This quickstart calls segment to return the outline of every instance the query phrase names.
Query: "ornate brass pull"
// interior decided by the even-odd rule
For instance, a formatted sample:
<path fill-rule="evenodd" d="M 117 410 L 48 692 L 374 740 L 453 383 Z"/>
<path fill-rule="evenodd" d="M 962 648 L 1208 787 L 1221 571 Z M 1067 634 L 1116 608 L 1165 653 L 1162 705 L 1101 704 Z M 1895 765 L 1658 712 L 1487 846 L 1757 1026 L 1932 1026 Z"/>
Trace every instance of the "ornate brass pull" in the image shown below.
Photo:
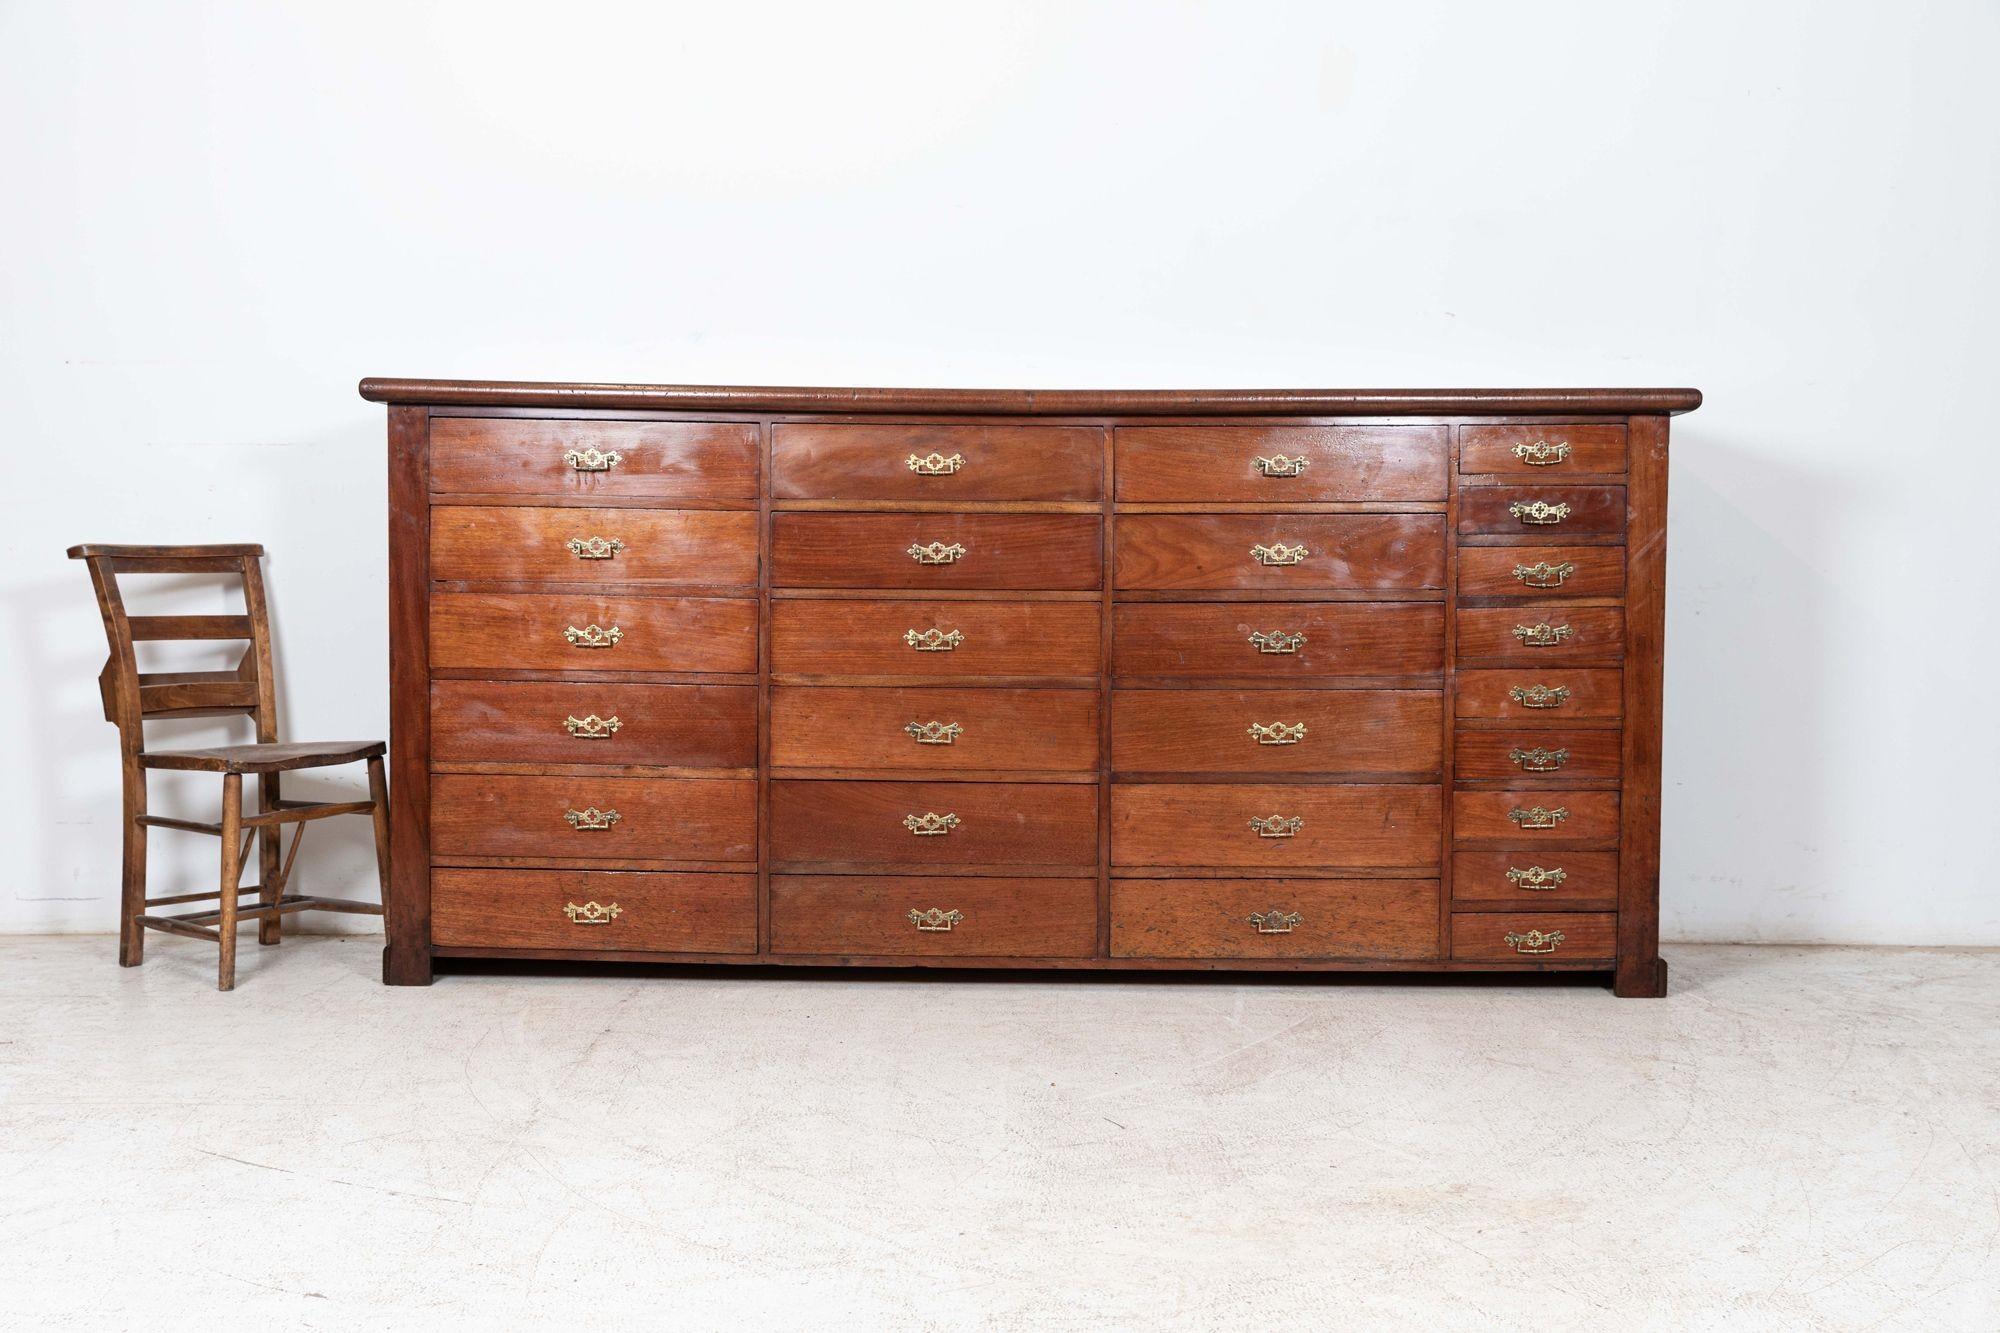
<path fill-rule="evenodd" d="M 1552 503 L 1540 500 L 1512 502 L 1509 507 L 1509 513 L 1524 524 L 1541 525 L 1551 525 L 1558 524 L 1571 515 L 1571 506 L 1565 502 Z"/>
<path fill-rule="evenodd" d="M 592 560 L 609 560 L 626 548 L 621 539 L 593 536 L 586 538 L 572 537 L 566 543 L 567 548 L 577 559 Z"/>
<path fill-rule="evenodd" d="M 907 466 L 913 473 L 926 476 L 954 474 L 963 467 L 965 462 L 962 455 L 955 453 L 948 457 L 934 451 L 925 457 L 910 453 L 907 459 Z"/>
<path fill-rule="evenodd" d="M 1261 543 L 1252 547 L 1249 554 L 1260 564 L 1267 566 L 1290 566 L 1300 564 L 1310 553 L 1304 544 L 1290 545 L 1281 542 L 1267 545 Z"/>
<path fill-rule="evenodd" d="M 600 810 L 593 805 L 581 810 L 570 809 L 565 812 L 564 819 L 575 831 L 607 830 L 622 820 L 619 812 L 614 809 Z"/>
<path fill-rule="evenodd" d="M 1510 932 L 1503 937 L 1505 943 L 1521 954 L 1552 954 L 1565 940 L 1563 931 L 1544 932 L 1538 929 L 1532 929 L 1524 933 Z"/>
<path fill-rule="evenodd" d="M 623 637 L 622 630 L 614 624 L 608 630 L 593 623 L 581 629 L 571 625 L 565 628 L 564 637 L 573 646 L 586 649 L 607 649 L 617 644 Z"/>
<path fill-rule="evenodd" d="M 1545 869 L 1538 865 L 1527 868 L 1509 868 L 1506 872 L 1506 878 L 1514 888 L 1537 892 L 1551 891 L 1560 887 L 1566 879 L 1566 872 L 1560 867 Z"/>
<path fill-rule="evenodd" d="M 1280 631 L 1267 632 L 1261 631 L 1252 632 L 1248 637 L 1248 641 L 1260 654 L 1277 655 L 1295 654 L 1307 641 L 1307 636 L 1301 632 Z"/>
<path fill-rule="evenodd" d="M 902 821 L 905 828 L 915 836 L 942 836 L 959 826 L 961 821 L 955 813 L 908 814 Z"/>
<path fill-rule="evenodd" d="M 609 738 L 622 727 L 621 720 L 615 715 L 603 719 L 593 713 L 580 719 L 571 714 L 564 719 L 563 726 L 571 736 L 580 739 L 598 739 Z"/>
<path fill-rule="evenodd" d="M 951 745 L 963 732 L 962 726 L 955 722 L 940 722 L 935 720 L 927 722 L 910 722 L 903 728 L 918 744 L 931 745 Z"/>
<path fill-rule="evenodd" d="M 1303 818 L 1298 816 L 1286 817 L 1274 815 L 1267 817 L 1254 817 L 1249 820 L 1249 826 L 1261 838 L 1293 838 L 1303 826 Z"/>
<path fill-rule="evenodd" d="M 1525 707 L 1533 709 L 1546 709 L 1559 708 L 1569 699 L 1571 691 L 1568 686 L 1548 686 L 1537 684 L 1512 687 L 1509 692 L 1511 698 Z"/>
<path fill-rule="evenodd" d="M 904 640 L 909 647 L 920 652 L 950 652 L 965 641 L 962 632 L 955 629 L 947 631 L 933 628 L 921 631 L 914 629 L 905 630 Z"/>
<path fill-rule="evenodd" d="M 1554 564 L 1544 561 L 1531 565 L 1516 565 L 1512 572 L 1514 577 L 1530 588 L 1559 588 L 1576 569 L 1574 564 L 1566 561 Z"/>
<path fill-rule="evenodd" d="M 927 544 L 913 544 L 905 550 L 907 554 L 920 565 L 950 565 L 967 554 L 967 548 L 958 543 L 931 542 Z"/>
<path fill-rule="evenodd" d="M 563 456 L 563 461 L 571 466 L 576 472 L 607 472 L 623 461 L 622 455 L 615 451 L 601 452 L 593 447 L 580 450 L 574 449 L 568 450 Z"/>
<path fill-rule="evenodd" d="M 1303 920 L 1298 912 L 1284 912 L 1274 908 L 1268 911 L 1253 913 L 1246 919 L 1255 927 L 1255 932 L 1261 935 L 1291 933 Z"/>
<path fill-rule="evenodd" d="M 1558 646 L 1573 635 L 1573 627 L 1567 624 L 1558 625 L 1543 622 L 1533 625 L 1516 625 L 1511 633 L 1527 647 L 1543 647 Z"/>
<path fill-rule="evenodd" d="M 1532 747 L 1527 749 L 1511 748 L 1508 754 L 1510 761 L 1515 762 L 1525 772 L 1553 772 L 1561 769 L 1570 757 L 1568 748 L 1549 749 L 1541 747 Z"/>
<path fill-rule="evenodd" d="M 1251 723 L 1247 732 L 1258 745 L 1292 745 L 1301 742 L 1307 733 L 1307 724 L 1303 722 L 1293 723 L 1278 722 L 1269 724 Z"/>
<path fill-rule="evenodd" d="M 572 923 L 579 925 L 606 925 L 622 914 L 622 908 L 614 901 L 608 904 L 600 904 L 593 900 L 581 905 L 567 902 L 563 912 Z"/>
<path fill-rule="evenodd" d="M 1517 459 L 1530 466 L 1548 466 L 1562 463 L 1570 454 L 1570 445 L 1565 441 L 1535 441 L 1531 443 L 1520 443 L 1513 446 L 1512 452 Z"/>
<path fill-rule="evenodd" d="M 965 919 L 964 914 L 956 909 L 942 909 L 933 907 L 928 909 L 908 909 L 907 918 L 922 932 L 949 932 Z"/>
<path fill-rule="evenodd" d="M 1301 475 L 1309 465 L 1310 459 L 1306 456 L 1289 457 L 1281 453 L 1268 458 L 1259 457 L 1254 460 L 1255 469 L 1265 477 L 1295 477 Z"/>
<path fill-rule="evenodd" d="M 1510 810 L 1508 818 L 1524 830 L 1539 830 L 1552 829 L 1570 817 L 1566 807 L 1549 808 L 1540 806 L 1516 807 Z"/>

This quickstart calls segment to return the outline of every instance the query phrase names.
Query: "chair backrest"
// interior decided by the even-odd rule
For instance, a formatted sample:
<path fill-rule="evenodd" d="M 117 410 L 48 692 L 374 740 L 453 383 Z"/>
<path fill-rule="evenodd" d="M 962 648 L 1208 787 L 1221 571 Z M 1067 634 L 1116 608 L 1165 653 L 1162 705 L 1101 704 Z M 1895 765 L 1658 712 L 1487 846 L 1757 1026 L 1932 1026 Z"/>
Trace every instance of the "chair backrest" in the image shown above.
<path fill-rule="evenodd" d="M 68 548 L 68 557 L 86 561 L 96 593 L 109 647 L 109 657 L 99 679 L 106 719 L 119 727 L 122 749 L 127 755 L 144 752 L 143 721 L 153 718 L 194 718 L 245 714 L 254 718 L 258 742 L 276 741 L 277 719 L 268 613 L 261 574 L 261 544 L 150 546 L 87 544 Z M 241 578 L 245 609 L 242 615 L 129 615 L 117 580 L 120 574 L 191 574 L 232 574 Z M 245 652 L 234 670 L 140 672 L 135 644 L 164 641 L 245 641 Z"/>

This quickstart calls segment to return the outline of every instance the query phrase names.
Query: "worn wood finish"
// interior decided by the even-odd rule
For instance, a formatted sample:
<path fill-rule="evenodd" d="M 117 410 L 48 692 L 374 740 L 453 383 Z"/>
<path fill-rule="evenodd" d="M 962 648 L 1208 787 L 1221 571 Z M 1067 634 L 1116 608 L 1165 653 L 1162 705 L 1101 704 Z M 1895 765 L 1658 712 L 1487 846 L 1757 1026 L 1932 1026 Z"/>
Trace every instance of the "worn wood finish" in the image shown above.
<path fill-rule="evenodd" d="M 772 574 L 776 586 L 807 588 L 1096 590 L 1101 580 L 1100 518 L 1093 515 L 958 513 L 827 514 L 789 512 L 772 515 Z M 920 561 L 909 549 L 943 547 L 943 554 Z"/>
<path fill-rule="evenodd" d="M 850 688 L 784 687 L 771 691 L 771 763 L 774 768 L 872 769 L 935 773 L 958 771 L 1095 771 L 1098 763 L 1098 697 L 1094 691 L 1055 689 L 979 689 L 932 687 Z M 935 723 L 943 730 L 917 737 L 906 729 Z"/>
<path fill-rule="evenodd" d="M 1456 791 L 1452 799 L 1454 838 L 1461 845 L 1506 843 L 1528 848 L 1615 846 L 1618 840 L 1619 794 L 1610 790 L 1540 789 Z M 1557 820 L 1547 827 L 1538 826 L 1532 815 L 1545 810 Z"/>
<path fill-rule="evenodd" d="M 583 861 L 634 859 L 708 863 L 755 862 L 756 784 L 751 780 L 625 778 L 594 775 L 506 776 L 438 773 L 431 778 L 432 848 L 444 856 L 547 857 Z M 569 817 L 594 813 L 617 818 L 607 827 L 591 827 L 592 820 Z"/>
<path fill-rule="evenodd" d="M 439 868 L 433 872 L 433 914 L 436 943 L 443 946 L 678 953 L 752 954 L 756 951 L 757 883 L 756 875 L 641 872 L 482 870 Z"/>
<path fill-rule="evenodd" d="M 756 427 L 740 423 L 526 419 L 438 416 L 430 428 L 429 486 L 433 492 L 607 498 L 755 500 L 757 493 L 759 444 Z M 589 451 L 619 455 L 619 461 L 597 470 L 582 470 L 564 455 Z"/>
<path fill-rule="evenodd" d="M 1199 604 L 1155 603 L 1118 605 L 1113 612 L 1112 674 L 1117 677 L 1252 678 L 1275 685 L 1309 683 L 1330 677 L 1425 676 L 1442 671 L 1445 607 L 1432 603 L 1227 602 Z"/>
<path fill-rule="evenodd" d="M 1101 609 L 1095 602 L 879 600 L 779 600 L 771 606 L 771 673 L 780 676 L 829 676 L 900 677 L 951 682 L 987 678 L 1096 678 L 1099 672 Z"/>
<path fill-rule="evenodd" d="M 1116 498 L 1122 502 L 1196 501 L 1205 503 L 1235 501 L 1273 502 L 1438 501 L 1445 498 L 1449 451 L 1449 430 L 1441 426 L 1258 426 L 1208 425 L 1121 427 L 1115 437 Z"/>
<path fill-rule="evenodd" d="M 432 576 L 440 580 L 559 583 L 613 586 L 628 584 L 755 586 L 758 569 L 758 525 L 755 513 L 717 510 L 609 509 L 447 505 L 434 507 L 431 518 Z"/>
<path fill-rule="evenodd" d="M 1623 486 L 1585 486 L 1548 484 L 1468 487 L 1461 495 L 1457 532 L 1462 536 L 1497 536 L 1542 539 L 1588 536 L 1623 537 L 1626 520 L 1626 498 Z M 1516 508 L 1539 505 L 1568 510 L 1559 513 Z"/>
<path fill-rule="evenodd" d="M 1510 783 L 1560 785 L 1581 781 L 1616 780 L 1622 772 L 1621 733 L 1616 729 L 1543 728 L 1526 725 L 1495 730 L 1459 728 L 1454 743 L 1454 772 L 1459 781 L 1506 781 Z"/>
<path fill-rule="evenodd" d="M 1629 489 L 1627 639 L 1626 648 L 1621 880 L 1619 898 L 1616 994 L 1632 997 L 1664 997 L 1667 984 L 1667 963 L 1658 956 L 1659 883 L 1668 439 L 1665 418 L 1649 417 L 1632 420 Z"/>
<path fill-rule="evenodd" d="M 1096 501 L 1103 493 L 1100 427 L 971 423 L 853 423 L 787 422 L 772 427 L 772 492 L 775 499 L 948 501 L 956 503 L 999 501 Z"/>
<path fill-rule="evenodd" d="M 1507 662 L 1531 666 L 1613 664 L 1622 660 L 1624 652 L 1623 612 L 1617 607 L 1547 605 L 1529 606 L 1461 608 L 1457 612 L 1456 656 L 1460 662 Z"/>
<path fill-rule="evenodd" d="M 1616 720 L 1623 711 L 1621 673 L 1615 669 L 1553 669 L 1526 665 L 1502 668 L 1460 669 L 1457 674 L 1456 715 L 1462 719 L 1499 720 L 1556 725 L 1583 720 Z"/>
<path fill-rule="evenodd" d="M 842 865 L 989 866 L 1088 868 L 1093 875 L 1097 860 L 1097 789 L 1092 785 L 782 780 L 772 783 L 770 814 L 773 865 L 780 870 Z"/>
<path fill-rule="evenodd" d="M 1112 852 L 1114 865 L 1141 867 L 1356 867 L 1433 868 L 1439 864 L 1440 791 L 1436 786 L 1417 785 L 1176 784 L 1118 784 L 1112 792 Z M 1252 820 L 1277 821 L 1278 837 L 1259 830 Z"/>
<path fill-rule="evenodd" d="M 643 595 L 629 592 L 541 594 L 441 592 L 432 595 L 430 614 L 430 661 L 433 668 L 613 672 L 755 673 L 758 666 L 758 603 L 752 598 L 705 598 Z M 618 638 L 605 646 L 587 646 L 616 629 Z M 589 635 L 593 626 L 604 634 Z"/>
<path fill-rule="evenodd" d="M 1510 908 L 1533 911 L 1596 909 L 1615 909 L 1618 885 L 1618 853 L 1610 851 L 1568 850 L 1525 846 L 1517 849 L 1460 851 L 1453 854 L 1453 901 L 1458 907 L 1484 911 Z"/>
<path fill-rule="evenodd" d="M 1119 957 L 1268 959 L 1338 958 L 1415 960 L 1436 957 L 1437 880 L 1430 879 L 1132 879 L 1113 880 L 1111 954 Z"/>
<path fill-rule="evenodd" d="M 1580 474 L 1610 474 L 1626 472 L 1626 426 L 1622 423 L 1589 423 L 1497 424 L 1466 425 L 1460 432 L 1459 472 L 1541 480 Z"/>
<path fill-rule="evenodd" d="M 1439 780 L 1444 695 L 1437 691 L 1117 689 L 1112 696 L 1113 772 L 1160 774 L 1319 774 L 1363 780 Z"/>
<path fill-rule="evenodd" d="M 1508 598 L 1532 603 L 1591 597 L 1621 597 L 1625 587 L 1625 552 L 1611 546 L 1511 545 L 1506 546 L 1467 546 L 1459 550 L 1458 594 L 1461 599 Z"/>
<path fill-rule="evenodd" d="M 1092 878 L 943 878 L 935 876 L 818 876 L 781 874 L 772 876 L 772 951 L 776 954 L 975 957 L 997 960 L 1013 957 L 1086 957 L 1096 951 L 1097 882 Z M 947 928 L 923 929 L 908 914 L 936 911 L 961 917 Z"/>
<path fill-rule="evenodd" d="M 1302 514 L 1276 515 L 1208 514 L 1129 514 L 1119 519 L 1114 560 L 1114 585 L 1120 589 L 1248 589 L 1308 592 L 1314 589 L 1417 590 L 1444 587 L 1444 521 L 1440 515 Z M 1274 551 L 1305 546 L 1306 554 L 1294 564 L 1262 564 L 1254 553 L 1260 546 Z"/>
<path fill-rule="evenodd" d="M 432 758 L 437 762 L 630 766 L 754 770 L 757 764 L 757 690 L 750 686 L 670 685 L 611 683 L 438 680 L 431 685 Z"/>
<path fill-rule="evenodd" d="M 1454 914 L 1453 959 L 1502 963 L 1549 964 L 1583 959 L 1608 962 L 1613 959 L 1616 943 L 1616 915 L 1609 913 L 1483 912 Z M 1537 930 L 1545 936 L 1560 934 L 1562 938 L 1537 944 L 1531 938 L 1510 944 L 1507 936 L 1528 936 Z"/>

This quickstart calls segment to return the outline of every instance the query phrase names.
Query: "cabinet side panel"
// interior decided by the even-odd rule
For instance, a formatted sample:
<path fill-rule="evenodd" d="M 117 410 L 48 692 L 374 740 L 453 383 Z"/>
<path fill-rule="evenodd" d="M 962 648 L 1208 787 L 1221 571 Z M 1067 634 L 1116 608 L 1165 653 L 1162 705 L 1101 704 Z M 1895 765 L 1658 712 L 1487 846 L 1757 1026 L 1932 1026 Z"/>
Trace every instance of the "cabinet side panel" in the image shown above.
<path fill-rule="evenodd" d="M 429 924 L 429 719 L 428 602 L 429 598 L 428 411 L 423 407 L 393 406 L 388 409 L 389 520 L 390 774 L 391 870 L 385 912 L 384 982 L 393 985 L 428 985 L 432 979 Z"/>
<path fill-rule="evenodd" d="M 1622 827 L 1615 993 L 1627 997 L 1659 997 L 1666 993 L 1666 966 L 1658 953 L 1660 816 L 1668 446 L 1668 417 L 1640 416 L 1630 418 L 1627 532 L 1627 584 L 1624 695 Z"/>

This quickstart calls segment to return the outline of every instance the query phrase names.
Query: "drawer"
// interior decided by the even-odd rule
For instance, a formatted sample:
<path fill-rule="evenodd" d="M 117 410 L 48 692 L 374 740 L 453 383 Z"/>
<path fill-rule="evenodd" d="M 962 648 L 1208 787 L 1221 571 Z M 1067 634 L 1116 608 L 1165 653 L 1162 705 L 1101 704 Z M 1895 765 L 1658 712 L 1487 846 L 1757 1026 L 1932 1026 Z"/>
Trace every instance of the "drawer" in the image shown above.
<path fill-rule="evenodd" d="M 1442 589 L 1444 581 L 1444 519 L 1435 515 L 1304 514 L 1271 515 L 1120 515 L 1116 525 L 1115 586 L 1128 589 L 1218 589 L 1307 590 L 1319 588 L 1394 590 Z"/>
<path fill-rule="evenodd" d="M 1461 718 L 1496 719 L 1557 723 L 1575 720 L 1618 719 L 1622 714 L 1622 673 L 1615 669 L 1540 670 L 1526 666 L 1500 669 L 1460 670 L 1456 677 L 1456 715 Z"/>
<path fill-rule="evenodd" d="M 899 676 L 953 680 L 981 677 L 1097 677 L 1100 663 L 1102 610 L 1099 602 L 917 601 L 842 601 L 780 598 L 771 607 L 772 672 L 782 675 Z"/>
<path fill-rule="evenodd" d="M 754 599 L 655 597 L 616 592 L 605 594 L 505 594 L 437 593 L 431 598 L 430 655 L 432 667 L 507 670 L 753 673 L 757 670 L 758 604 Z"/>
<path fill-rule="evenodd" d="M 757 584 L 758 568 L 757 514 L 745 511 L 503 506 L 438 506 L 431 509 L 431 577 L 441 580 L 558 582 L 603 585 L 642 583 L 724 586 Z"/>
<path fill-rule="evenodd" d="M 757 690 L 749 686 L 669 685 L 610 683 L 437 680 L 431 684 L 431 754 L 436 761 L 749 769 L 757 763 Z"/>
<path fill-rule="evenodd" d="M 1626 500 L 1623 486 L 1549 486 L 1465 487 L 1459 493 L 1458 533 L 1462 536 L 1487 535 L 1527 536 L 1545 538 L 1587 535 L 1623 537 L 1626 523 Z"/>
<path fill-rule="evenodd" d="M 993 689 L 926 687 L 851 688 L 787 686 L 771 690 L 771 763 L 774 767 L 927 771 L 1096 771 L 1099 758 L 1098 692 L 1080 689 Z"/>
<path fill-rule="evenodd" d="M 755 502 L 758 494 L 759 431 L 752 423 L 522 419 L 433 416 L 430 423 L 429 460 L 430 489 L 435 493 L 479 493 L 610 498 L 693 498 Z"/>
<path fill-rule="evenodd" d="M 1063 867 L 1095 873 L 1098 857 L 1098 788 L 1094 785 L 1054 783 L 872 782 L 779 779 L 771 787 L 771 857 L 778 864 Z"/>
<path fill-rule="evenodd" d="M 1619 836 L 1619 795 L 1616 791 L 1553 789 L 1542 788 L 1505 791 L 1458 791 L 1453 794 L 1453 839 L 1458 844 L 1507 842 L 1530 848 L 1615 846 Z"/>
<path fill-rule="evenodd" d="M 754 862 L 756 854 L 756 782 L 752 779 L 676 779 L 582 776 L 431 775 L 431 843 L 434 853 L 446 856 L 545 857 L 587 861 L 633 859 L 711 862 Z"/>
<path fill-rule="evenodd" d="M 1114 676 L 1186 678 L 1216 677 L 1267 678 L 1273 683 L 1337 676 L 1424 675 L 1442 672 L 1444 609 L 1437 603 L 1163 603 L 1119 604 L 1114 609 L 1112 668 Z"/>
<path fill-rule="evenodd" d="M 924 514 L 844 514 L 782 513 L 772 516 L 772 571 L 775 584 L 791 587 L 1088 590 L 1100 587 L 1102 558 L 1101 518 L 1089 515 L 928 513 Z"/>
<path fill-rule="evenodd" d="M 1102 497 L 1104 440 L 1102 428 L 1058 425 L 778 423 L 772 430 L 772 495 L 780 500 L 1096 501 Z"/>
<path fill-rule="evenodd" d="M 1458 552 L 1458 595 L 1462 598 L 1502 597 L 1541 600 L 1581 597 L 1619 597 L 1625 592 L 1625 550 L 1620 547 L 1592 546 L 1509 546 L 1501 547 L 1463 547 Z"/>
<path fill-rule="evenodd" d="M 1616 955 L 1616 915 L 1612 913 L 1584 913 L 1482 912 L 1453 914 L 1452 923 L 1452 958 L 1464 961 L 1540 963 L 1583 961 L 1610 963 Z"/>
<path fill-rule="evenodd" d="M 1406 778 L 1438 780 L 1441 766 L 1443 706 L 1442 692 L 1351 690 L 1120 690 L 1112 695 L 1112 766 L 1117 772 L 1176 773 L 1323 774 L 1367 779 Z"/>
<path fill-rule="evenodd" d="M 461 869 L 439 867 L 430 874 L 431 939 L 438 946 L 513 949 L 748 954 L 756 951 L 757 905 L 755 875 L 640 872 Z"/>
<path fill-rule="evenodd" d="M 1541 606 L 1460 608 L 1457 618 L 1457 656 L 1461 662 L 1482 660 L 1519 662 L 1532 665 L 1610 662 L 1622 661 L 1624 653 L 1624 612 L 1618 607 L 1576 607 L 1551 604 Z"/>
<path fill-rule="evenodd" d="M 1579 904 L 1607 908 L 1615 906 L 1617 897 L 1618 854 L 1613 851 L 1563 851 L 1551 853 L 1546 847 L 1493 851 L 1461 851 L 1454 854 L 1452 884 L 1454 904 L 1517 906 L 1530 903 L 1537 909 L 1568 910 Z"/>
<path fill-rule="evenodd" d="M 1282 427 L 1234 425 L 1120 427 L 1115 434 L 1116 499 L 1127 502 L 1344 501 L 1441 501 L 1447 497 L 1448 449 L 1447 427 L 1421 425 Z"/>
<path fill-rule="evenodd" d="M 1460 728 L 1454 737 L 1453 772 L 1459 780 L 1500 780 L 1560 781 L 1583 779 L 1618 779 L 1622 773 L 1622 738 L 1618 729 L 1547 729 L 1535 728 L 1472 730 Z"/>
<path fill-rule="evenodd" d="M 1097 926 L 1097 881 L 1093 878 L 997 878 L 921 876 L 830 876 L 776 875 L 771 878 L 771 948 L 774 953 L 812 955 L 1001 957 L 1014 958 L 1088 957 L 1095 953 Z"/>
<path fill-rule="evenodd" d="M 1578 473 L 1623 473 L 1627 470 L 1626 455 L 1627 431 L 1623 424 L 1597 424 L 1469 425 L 1461 428 L 1459 466 L 1460 473 L 1552 477 Z"/>
<path fill-rule="evenodd" d="M 1408 785 L 1294 785 L 1120 784 L 1112 793 L 1112 860 L 1119 866 L 1314 867 L 1437 867 L 1440 856 L 1441 797 L 1439 787 Z"/>
<path fill-rule="evenodd" d="M 1438 882 L 1426 879 L 1277 879 L 1118 879 L 1111 882 L 1111 956 L 1134 958 L 1330 959 L 1416 960 L 1438 957 Z"/>

